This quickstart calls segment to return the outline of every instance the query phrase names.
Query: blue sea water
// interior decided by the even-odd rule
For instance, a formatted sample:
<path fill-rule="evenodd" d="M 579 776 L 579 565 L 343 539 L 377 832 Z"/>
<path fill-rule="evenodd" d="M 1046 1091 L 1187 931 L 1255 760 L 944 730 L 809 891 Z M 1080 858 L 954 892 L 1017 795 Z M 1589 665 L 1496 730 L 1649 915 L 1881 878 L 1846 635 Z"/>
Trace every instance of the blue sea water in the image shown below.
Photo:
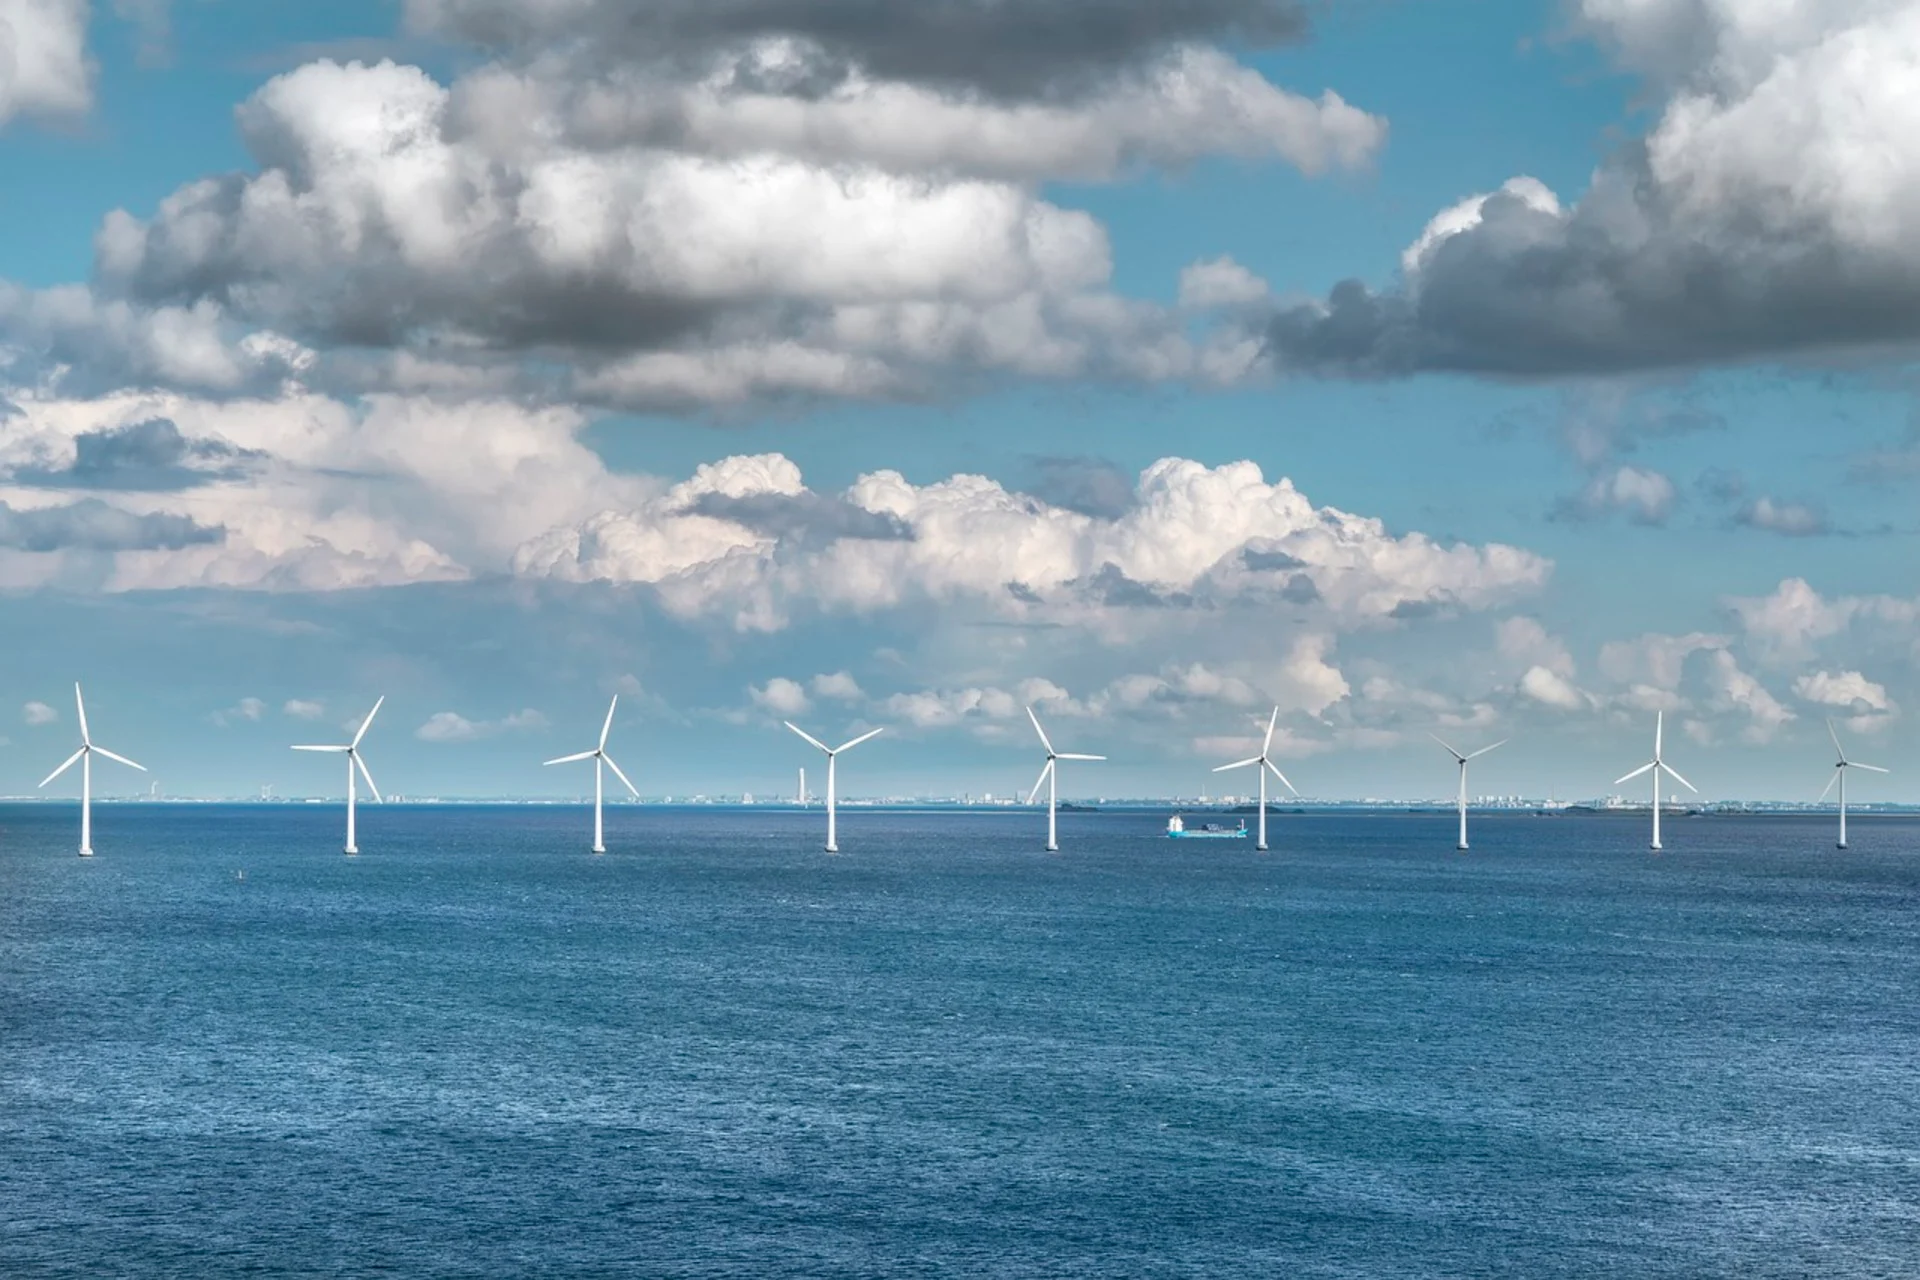
<path fill-rule="evenodd" d="M 361 858 L 342 857 L 336 807 L 100 806 L 94 860 L 74 858 L 75 811 L 54 805 L 0 808 L 0 1276 L 822 1276 L 1912 1276 L 1920 1273 L 1920 1011 L 1920 822 L 1863 819 L 1841 854 L 1825 821 L 1718 817 L 1672 822 L 1665 855 L 1650 855 L 1638 821 L 1487 816 L 1458 855 L 1447 816 L 1284 816 L 1268 856 L 1240 842 L 1167 842 L 1160 814 L 1063 814 L 1061 854 L 1045 855 L 1033 814 L 843 813 L 840 857 L 818 851 L 822 814 L 610 809 L 608 856 L 588 856 L 584 809 L 408 807 L 363 810 Z"/>

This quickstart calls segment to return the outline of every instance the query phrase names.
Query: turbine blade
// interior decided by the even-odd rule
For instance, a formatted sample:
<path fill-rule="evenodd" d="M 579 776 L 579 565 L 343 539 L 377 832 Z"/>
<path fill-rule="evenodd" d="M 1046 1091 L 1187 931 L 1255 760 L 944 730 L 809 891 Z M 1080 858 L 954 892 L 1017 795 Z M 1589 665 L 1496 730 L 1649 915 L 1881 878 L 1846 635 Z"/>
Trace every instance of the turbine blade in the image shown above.
<path fill-rule="evenodd" d="M 1277 719 L 1279 708 L 1277 704 L 1273 709 L 1263 742 L 1261 757 L 1269 755 L 1272 740 L 1277 724 Z"/>
<path fill-rule="evenodd" d="M 607 741 L 617 705 L 617 694 L 615 694 L 610 704 L 598 743 L 599 749 L 604 750 Z"/>
<path fill-rule="evenodd" d="M 632 783 L 611 758 L 603 755 L 605 762 L 635 798 L 639 798 L 639 793 Z"/>
<path fill-rule="evenodd" d="M 338 753 L 350 751 L 352 749 L 346 746 L 314 745 L 294 745 L 291 749 L 299 751 Z"/>
<path fill-rule="evenodd" d="M 1656 762 L 1650 762 L 1642 766 L 1614 781 L 1613 785 L 1619 785 L 1642 775 L 1656 767 Z"/>
<path fill-rule="evenodd" d="M 834 749 L 833 754 L 837 754 L 845 752 L 876 736 L 885 730 L 883 726 L 869 731 L 854 739 L 849 741 Z"/>
<path fill-rule="evenodd" d="M 1883 774 L 1888 774 L 1890 771 L 1884 768 L 1863 763 L 1856 761 L 1847 761 L 1847 767 L 1865 769 L 1872 772 Z"/>
<path fill-rule="evenodd" d="M 1463 761 L 1468 758 L 1437 735 L 1429 731 L 1429 736 L 1443 747 L 1457 761 Z"/>
<path fill-rule="evenodd" d="M 782 721 L 788 728 L 809 743 L 825 753 L 832 755 L 833 753 L 824 743 L 802 730 L 792 723 Z"/>
<path fill-rule="evenodd" d="M 1661 761 L 1660 768 L 1691 791 L 1698 793 L 1698 789 L 1670 766 Z"/>
<path fill-rule="evenodd" d="M 90 737 L 80 685 L 77 681 L 75 687 L 76 705 L 79 724 L 81 731 L 83 744 L 90 744 Z"/>
<path fill-rule="evenodd" d="M 372 792 L 377 802 L 384 803 L 384 798 L 381 794 L 370 772 L 359 754 L 355 752 L 350 755 L 353 764 L 357 766 L 361 775 Z"/>
<path fill-rule="evenodd" d="M 1654 757 L 1657 762 L 1662 754 L 1663 711 L 1656 711 L 1656 739 Z"/>
<path fill-rule="evenodd" d="M 1507 743 L 1511 739 L 1504 739 L 1469 754 L 1463 759 L 1468 760 L 1488 753 Z"/>
<path fill-rule="evenodd" d="M 1054 758 L 1050 756 L 1045 764 L 1028 797 L 1027 804 L 1032 805 L 1037 798 L 1038 792 L 1045 783 L 1054 766 Z"/>
<path fill-rule="evenodd" d="M 147 771 L 145 767 L 131 760 L 96 745 L 92 747 L 93 751 L 110 759 L 143 772 Z"/>
<path fill-rule="evenodd" d="M 381 695 L 353 738 L 350 745 L 357 748 L 384 702 L 384 695 Z"/>
<path fill-rule="evenodd" d="M 84 746 L 71 756 L 39 785 L 42 789 L 58 777 L 74 764 L 79 761 L 88 749 Z"/>
<path fill-rule="evenodd" d="M 1108 759 L 1103 755 L 1075 753 L 1060 753 L 1054 758 L 1059 759 L 1081 761 L 1104 761 Z"/>
<path fill-rule="evenodd" d="M 600 752 L 596 750 L 590 750 L 545 761 L 542 763 L 546 766 L 575 762 L 592 758 Z"/>
<path fill-rule="evenodd" d="M 1300 794 L 1294 786 L 1279 769 L 1267 759 L 1264 766 L 1284 785 L 1296 796 Z"/>
<path fill-rule="evenodd" d="M 1050 756 L 1055 754 L 1050 742 L 1030 704 L 1026 710 L 1043 746 Z"/>
<path fill-rule="evenodd" d="M 1258 756 L 1216 767 L 1212 771 L 1218 773 L 1263 763 L 1264 757 Z"/>
<path fill-rule="evenodd" d="M 1827 784 L 1819 796 L 1817 802 L 1824 802 L 1829 794 L 1832 792 L 1840 776 L 1840 770 L 1836 768 L 1831 775 Z"/>
<path fill-rule="evenodd" d="M 1844 764 L 1846 760 L 1843 748 L 1840 743 L 1832 719 L 1827 718 L 1825 723 L 1839 759 Z"/>

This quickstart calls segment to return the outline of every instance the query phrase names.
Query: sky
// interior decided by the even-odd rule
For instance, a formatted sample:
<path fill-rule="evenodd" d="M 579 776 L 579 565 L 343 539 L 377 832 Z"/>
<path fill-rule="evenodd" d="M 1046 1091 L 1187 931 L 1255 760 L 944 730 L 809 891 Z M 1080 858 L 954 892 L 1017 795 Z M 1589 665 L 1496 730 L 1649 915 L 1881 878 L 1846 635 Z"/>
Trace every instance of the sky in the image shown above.
<path fill-rule="evenodd" d="M 590 747 L 616 694 L 612 753 L 645 794 L 784 793 L 817 757 L 781 720 L 835 742 L 884 726 L 842 769 L 848 795 L 1024 792 L 1043 761 L 1028 705 L 1063 749 L 1111 756 L 1064 771 L 1064 796 L 1222 793 L 1212 766 L 1255 753 L 1275 708 L 1274 759 L 1310 797 L 1445 796 L 1454 768 L 1431 734 L 1465 750 L 1512 739 L 1474 766 L 1474 792 L 1592 798 L 1645 759 L 1661 712 L 1671 761 L 1708 798 L 1814 799 L 1832 774 L 1831 720 L 1856 757 L 1894 770 L 1854 787 L 1856 799 L 1920 801 L 1916 685 L 1920 287 L 1920 0 L 1024 0 L 340 0 L 0 0 L 0 690 L 0 794 L 26 794 L 77 745 L 76 680 L 97 740 L 153 771 L 97 770 L 100 793 L 339 795 L 334 765 L 288 746 L 344 739 L 382 695 L 365 753 L 384 789 L 409 795 L 577 795 L 589 771 L 539 762 Z"/>

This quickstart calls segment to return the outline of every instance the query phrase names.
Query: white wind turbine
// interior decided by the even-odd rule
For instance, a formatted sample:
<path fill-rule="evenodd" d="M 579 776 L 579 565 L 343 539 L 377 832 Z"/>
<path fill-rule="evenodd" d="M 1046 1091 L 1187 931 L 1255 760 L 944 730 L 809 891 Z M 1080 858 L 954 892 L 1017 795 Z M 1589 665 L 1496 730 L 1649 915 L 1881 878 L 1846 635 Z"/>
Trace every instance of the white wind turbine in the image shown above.
<path fill-rule="evenodd" d="M 385 699 L 383 694 L 363 722 L 350 743 L 344 746 L 330 745 L 296 745 L 292 749 L 299 751 L 343 753 L 347 756 L 347 775 L 346 840 L 344 852 L 349 855 L 358 855 L 355 826 L 357 791 L 356 768 L 365 779 L 377 802 L 385 803 L 357 748 Z"/>
<path fill-rule="evenodd" d="M 1076 753 L 1058 753 L 1053 748 L 1030 705 L 1026 709 L 1046 752 L 1046 762 L 1029 796 L 1028 804 L 1034 803 L 1041 785 L 1047 784 L 1049 798 L 1048 811 L 1048 835 L 1046 851 L 1057 852 L 1057 760 L 1104 761 L 1105 756 Z"/>
<path fill-rule="evenodd" d="M 1262 852 L 1268 850 L 1267 831 L 1267 773 L 1269 772 L 1298 797 L 1298 791 L 1272 762 L 1269 755 L 1279 709 L 1276 705 L 1272 713 L 1260 753 L 1254 757 L 1214 768 L 1213 772 L 1218 773 L 1255 765 L 1259 776 L 1259 805 L 1256 849 Z"/>
<path fill-rule="evenodd" d="M 1429 733 L 1459 764 L 1458 810 L 1459 824 L 1458 850 L 1464 851 L 1469 848 L 1467 830 L 1467 761 L 1490 752 L 1508 741 L 1504 739 L 1473 752 L 1463 755 L 1436 735 Z"/>
<path fill-rule="evenodd" d="M 1851 768 L 1865 769 L 1871 772 L 1887 774 L 1887 769 L 1847 759 L 1831 720 L 1826 722 L 1838 757 L 1834 774 L 1820 798 L 1823 802 L 1838 782 L 1839 830 L 1837 848 L 1843 850 L 1848 848 L 1846 824 L 1846 771 Z"/>
<path fill-rule="evenodd" d="M 606 745 L 617 704 L 617 694 L 610 705 L 597 746 L 591 750 L 554 759 L 543 762 L 548 766 L 593 759 L 595 766 L 594 836 L 591 852 L 602 855 L 605 851 L 603 836 L 603 766 L 610 768 L 637 800 L 639 792 L 606 752 Z"/>
<path fill-rule="evenodd" d="M 876 728 L 837 747 L 830 748 L 790 722 L 783 722 L 791 730 L 812 745 L 825 753 L 827 757 L 827 787 L 826 791 L 827 837 L 825 852 L 838 854 L 837 841 L 837 803 L 836 762 L 837 756 L 883 732 L 883 728 Z"/>
<path fill-rule="evenodd" d="M 1619 785 L 1643 774 L 1652 772 L 1652 795 L 1653 805 L 1651 850 L 1658 851 L 1662 849 L 1660 837 L 1660 778 L 1663 771 L 1692 791 L 1698 792 L 1694 786 L 1663 761 L 1662 752 L 1663 713 L 1657 712 L 1654 754 L 1651 761 L 1616 780 L 1614 785 Z"/>
<path fill-rule="evenodd" d="M 91 846 L 91 758 L 97 754 L 144 772 L 146 767 L 91 742 L 80 685 L 75 683 L 76 706 L 81 736 L 81 747 L 39 785 L 44 788 L 78 761 L 82 767 L 80 857 L 92 857 L 94 852 Z"/>

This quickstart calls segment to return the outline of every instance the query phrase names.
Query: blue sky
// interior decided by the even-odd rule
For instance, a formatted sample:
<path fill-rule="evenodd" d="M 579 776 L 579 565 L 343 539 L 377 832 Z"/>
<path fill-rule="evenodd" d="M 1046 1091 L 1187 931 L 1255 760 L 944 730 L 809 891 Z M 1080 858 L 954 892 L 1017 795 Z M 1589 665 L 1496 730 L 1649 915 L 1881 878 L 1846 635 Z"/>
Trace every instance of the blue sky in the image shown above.
<path fill-rule="evenodd" d="M 1072 793 L 1197 792 L 1278 707 L 1289 775 L 1316 796 L 1444 794 L 1451 768 L 1429 738 L 1516 741 L 1475 779 L 1487 791 L 1594 796 L 1643 755 L 1655 710 L 1666 711 L 1683 770 L 1711 796 L 1812 796 L 1826 780 L 1828 717 L 1892 774 L 1879 794 L 1913 800 L 1915 474 L 1912 351 L 1920 320 L 1920 129 L 1901 60 L 1920 52 L 1920 5 L 1882 0 L 1747 6 L 1724 0 L 1379 3 L 1297 9 L 1281 0 L 905 8 L 840 0 L 572 0 L 243 5 L 223 0 L 0 0 L 0 312 L 0 635 L 11 658 L 0 695 L 0 793 L 24 793 L 72 748 L 71 682 L 85 681 L 99 736 L 181 795 L 338 791 L 332 771 L 284 748 L 335 733 L 386 694 L 368 752 L 382 785 L 407 793 L 520 794 L 577 790 L 537 761 L 584 746 L 617 691 L 619 759 L 650 794 L 786 789 L 805 755 L 783 716 L 831 737 L 888 726 L 848 774 L 852 792 L 1008 791 L 1039 767 L 1023 704 L 1111 764 L 1064 780 Z"/>

